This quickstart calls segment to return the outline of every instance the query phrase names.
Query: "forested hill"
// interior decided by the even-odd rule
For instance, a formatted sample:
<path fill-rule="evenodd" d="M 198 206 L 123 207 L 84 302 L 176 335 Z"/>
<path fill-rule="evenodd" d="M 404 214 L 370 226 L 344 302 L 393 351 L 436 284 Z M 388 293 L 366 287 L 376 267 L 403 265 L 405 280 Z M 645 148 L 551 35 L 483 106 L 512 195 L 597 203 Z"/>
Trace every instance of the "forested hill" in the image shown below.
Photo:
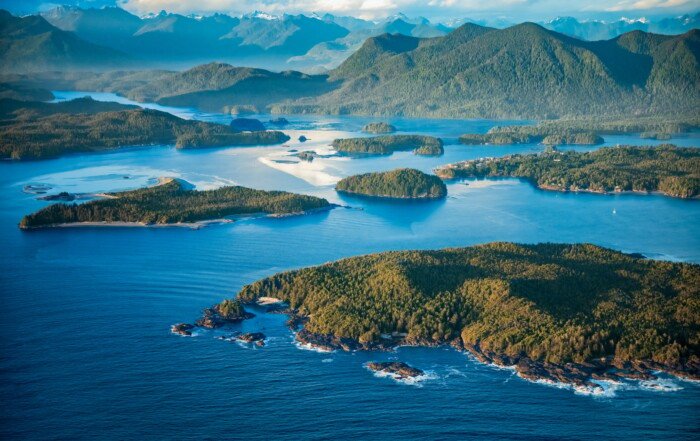
<path fill-rule="evenodd" d="M 88 42 L 80 38 L 73 33 L 56 28 L 40 16 L 15 17 L 7 11 L 0 9 L 0 72 L 21 72 L 42 71 L 54 69 L 96 69 L 113 68 L 128 65 L 132 60 L 125 54 L 117 50 Z"/>
<path fill-rule="evenodd" d="M 508 243 L 494 243 L 479 246 L 431 251 L 390 252 L 350 258 L 315 267 L 278 274 L 244 287 L 237 297 L 244 302 L 251 302 L 265 295 L 282 299 L 308 319 L 305 329 L 309 332 L 359 340 L 364 343 L 382 340 L 381 334 L 407 333 L 406 341 L 427 345 L 460 339 L 466 347 L 515 360 L 524 357 L 550 363 L 582 362 L 608 356 L 617 360 L 651 360 L 668 368 L 691 370 L 697 378 L 700 337 L 700 317 L 698 313 L 700 266 L 649 260 L 586 244 L 552 244 L 524 245 Z"/>
<path fill-rule="evenodd" d="M 441 38 L 419 39 L 388 34 L 368 39 L 358 51 L 331 73 L 329 79 L 343 82 L 341 87 L 316 99 L 307 99 L 282 108 L 288 110 L 339 113 L 451 117 L 525 118 L 553 118 L 567 115 L 662 114 L 693 114 L 700 105 L 700 31 L 693 30 L 679 36 L 666 36 L 634 31 L 606 41 L 588 42 L 547 30 L 533 23 L 526 23 L 500 30 L 468 24 Z"/>

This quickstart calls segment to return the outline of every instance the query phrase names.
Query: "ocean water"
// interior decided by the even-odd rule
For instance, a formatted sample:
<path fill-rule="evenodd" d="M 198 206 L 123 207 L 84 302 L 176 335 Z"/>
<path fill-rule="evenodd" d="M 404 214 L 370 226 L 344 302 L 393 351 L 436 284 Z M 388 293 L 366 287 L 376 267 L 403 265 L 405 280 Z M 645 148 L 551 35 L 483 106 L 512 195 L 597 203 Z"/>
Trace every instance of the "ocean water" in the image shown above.
<path fill-rule="evenodd" d="M 405 151 L 382 157 L 328 157 L 291 165 L 290 149 L 330 152 L 329 142 L 336 137 L 354 136 L 370 118 L 289 116 L 291 141 L 285 146 L 177 151 L 171 146 L 126 149 L 102 154 L 76 155 L 45 161 L 0 164 L 0 321 L 4 334 L 0 342 L 0 435 L 4 439 L 380 439 L 695 439 L 700 436 L 700 384 L 671 378 L 609 386 L 601 396 L 582 395 L 570 389 L 521 381 L 512 371 L 483 365 L 452 349 L 403 348 L 387 353 L 321 353 L 298 348 L 281 315 L 258 314 L 256 318 L 224 331 L 198 331 L 194 337 L 179 337 L 168 332 L 172 323 L 195 320 L 201 309 L 235 294 L 243 285 L 279 271 L 327 262 L 338 258 L 386 250 L 462 246 L 493 241 L 542 242 L 588 242 L 650 257 L 700 263 L 700 203 L 657 196 L 570 194 L 541 191 L 519 180 L 475 181 L 448 184 L 448 199 L 430 202 L 381 201 L 338 195 L 332 190 L 336 179 L 352 174 L 407 166 L 429 171 L 439 165 L 458 160 L 541 150 L 542 146 L 457 146 L 457 135 L 515 122 L 390 119 L 402 132 L 433 134 L 446 139 L 446 154 L 440 158 L 419 157 Z M 51 193 L 62 191 L 85 193 L 122 190 L 148 185 L 159 176 L 178 176 L 202 189 L 233 184 L 318 195 L 348 207 L 313 215 L 275 219 L 250 219 L 195 230 L 184 228 L 70 228 L 23 232 L 16 227 L 22 216 L 48 204 L 23 191 L 26 184 L 48 184 Z M 412 385 L 374 375 L 363 366 L 367 361 L 399 359 L 428 372 L 427 378 Z M 233 330 L 263 331 L 268 337 L 266 348 L 256 348 L 215 339 Z M 231 116 L 202 113 L 192 109 L 165 109 L 186 117 L 225 122 Z M 653 144 L 658 142 L 627 136 L 606 138 L 606 144 Z M 700 145 L 697 134 L 671 141 L 680 145 Z M 59 92 L 58 99 L 86 95 L 81 92 Z M 303 133 L 311 140 L 303 144 L 295 140 Z M 94 94 L 97 99 L 115 99 L 114 95 Z"/>

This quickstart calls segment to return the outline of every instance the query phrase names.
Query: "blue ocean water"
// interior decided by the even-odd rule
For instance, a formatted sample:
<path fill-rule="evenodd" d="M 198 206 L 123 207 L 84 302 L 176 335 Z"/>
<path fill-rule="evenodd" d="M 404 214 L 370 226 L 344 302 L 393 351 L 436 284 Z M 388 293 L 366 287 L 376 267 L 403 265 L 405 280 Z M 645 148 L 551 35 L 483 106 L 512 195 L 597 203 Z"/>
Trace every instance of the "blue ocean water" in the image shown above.
<path fill-rule="evenodd" d="M 700 434 L 700 384 L 667 378 L 654 382 L 629 382 L 594 398 L 563 388 L 526 382 L 507 370 L 485 366 L 451 349 L 401 348 L 395 353 L 320 353 L 297 348 L 280 315 L 261 314 L 238 327 L 244 330 L 261 330 L 270 337 L 266 348 L 253 348 L 215 339 L 224 331 L 200 331 L 191 339 L 170 334 L 170 324 L 193 320 L 203 308 L 235 294 L 245 284 L 283 270 L 318 264 L 344 257 L 386 250 L 462 246 L 498 240 L 525 242 L 587 242 L 658 258 L 700 263 L 700 203 L 657 196 L 568 194 L 540 191 L 518 180 L 451 182 L 447 200 L 421 203 L 380 201 L 337 195 L 332 188 L 337 178 L 361 172 L 412 166 L 427 171 L 439 165 L 463 159 L 542 150 L 540 146 L 460 146 L 455 143 L 457 135 L 511 122 L 391 119 L 401 132 L 435 134 L 447 140 L 446 154 L 438 158 L 418 157 L 406 151 L 383 157 L 331 157 L 290 165 L 289 149 L 327 151 L 331 139 L 355 135 L 370 118 L 289 116 L 291 141 L 285 146 L 178 151 L 170 146 L 127 149 L 103 154 L 74 155 L 54 160 L 0 164 L 0 321 L 4 334 L 0 342 L 0 436 L 6 439 L 358 439 L 670 439 L 697 439 Z M 23 215 L 48 204 L 23 191 L 24 184 L 47 184 L 55 191 L 98 192 L 140 187 L 160 176 L 182 177 L 202 189 L 235 183 L 261 189 L 280 189 L 316 195 L 350 207 L 313 215 L 276 219 L 251 219 L 194 230 L 183 228 L 72 228 L 22 232 L 16 226 Z M 401 384 L 389 378 L 378 378 L 362 366 L 376 360 L 400 359 L 429 372 L 429 378 L 417 384 Z M 167 109 L 194 118 L 225 122 L 228 116 L 202 113 L 192 109 Z M 631 137 L 606 137 L 607 145 L 656 143 Z M 680 145 L 699 145 L 695 135 L 671 141 Z M 85 94 L 68 92 L 56 94 L 62 99 Z M 311 140 L 303 144 L 295 140 L 302 133 Z M 110 95 L 94 95 L 101 99 L 115 99 Z"/>

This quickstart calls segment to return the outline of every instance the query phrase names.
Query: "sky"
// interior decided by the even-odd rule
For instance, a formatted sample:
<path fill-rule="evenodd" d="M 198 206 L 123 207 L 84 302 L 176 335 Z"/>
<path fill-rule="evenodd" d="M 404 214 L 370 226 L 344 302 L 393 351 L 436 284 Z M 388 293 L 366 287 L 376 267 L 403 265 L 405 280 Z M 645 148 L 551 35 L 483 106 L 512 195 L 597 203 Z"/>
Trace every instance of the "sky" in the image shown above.
<path fill-rule="evenodd" d="M 369 19 L 381 19 L 400 12 L 412 17 L 423 16 L 435 21 L 463 18 L 484 19 L 507 18 L 514 21 L 532 20 L 537 21 L 546 20 L 560 16 L 572 16 L 584 19 L 614 19 L 624 16 L 629 18 L 667 16 L 700 11 L 700 0 L 279 0 L 275 1 L 269 0 L 62 0 L 0 0 L 0 8 L 5 8 L 17 13 L 28 13 L 51 8 L 59 4 L 71 4 L 83 7 L 97 7 L 116 4 L 137 15 L 159 12 L 163 10 L 184 14 L 211 14 L 217 12 L 238 15 L 258 10 L 275 14 L 294 13 L 328 12 L 337 15 L 346 15 Z"/>

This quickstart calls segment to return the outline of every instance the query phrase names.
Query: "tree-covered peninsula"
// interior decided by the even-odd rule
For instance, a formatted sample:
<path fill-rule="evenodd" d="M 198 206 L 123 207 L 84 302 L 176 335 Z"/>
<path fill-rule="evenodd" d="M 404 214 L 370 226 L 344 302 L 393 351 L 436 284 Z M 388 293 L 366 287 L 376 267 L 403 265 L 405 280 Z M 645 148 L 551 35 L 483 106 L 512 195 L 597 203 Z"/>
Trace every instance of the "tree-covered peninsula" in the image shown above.
<path fill-rule="evenodd" d="M 333 141 L 332 146 L 338 151 L 343 153 L 358 154 L 390 154 L 397 151 L 413 150 L 414 154 L 427 155 L 439 155 L 444 154 L 443 143 L 441 139 L 429 136 L 417 135 L 388 135 L 386 136 L 370 137 L 339 139 Z"/>
<path fill-rule="evenodd" d="M 384 172 L 374 172 L 347 177 L 339 181 L 335 187 L 337 191 L 354 194 L 377 197 L 414 199 L 432 199 L 445 197 L 448 189 L 438 176 L 430 175 L 414 169 L 405 168 Z"/>
<path fill-rule="evenodd" d="M 509 243 L 492 243 L 486 245 L 430 251 L 387 252 L 345 259 L 315 267 L 285 272 L 260 280 L 243 288 L 236 298 L 249 304 L 262 297 L 274 297 L 287 302 L 297 318 L 306 323 L 296 339 L 334 349 L 374 349 L 406 344 L 433 345 L 448 344 L 469 350 L 482 361 L 514 366 L 524 378 L 560 381 L 587 388 L 597 388 L 592 379 L 649 378 L 656 369 L 687 377 L 700 379 L 700 265 L 650 260 L 587 244 L 552 244 L 524 245 Z"/>
<path fill-rule="evenodd" d="M 514 126 L 498 126 L 491 128 L 486 134 L 463 134 L 458 140 L 463 144 L 488 144 L 499 145 L 540 143 L 548 145 L 595 145 L 602 144 L 604 140 L 601 135 L 641 134 L 641 138 L 664 139 L 670 139 L 672 135 L 689 132 L 700 127 L 700 118 L 694 117 L 632 117 L 626 119 L 604 117 L 600 118 L 584 118 L 543 121 L 536 125 Z"/>
<path fill-rule="evenodd" d="M 24 102 L 0 99 L 0 159 L 43 159 L 69 153 L 102 151 L 119 147 L 161 144 L 174 144 L 179 148 L 191 148 L 225 146 L 266 145 L 283 143 L 290 138 L 283 133 L 276 131 L 240 132 L 221 124 L 182 119 L 168 113 L 154 110 L 136 108 L 115 103 L 102 103 L 89 99 L 81 99 L 60 103 Z"/>
<path fill-rule="evenodd" d="M 500 158 L 488 158 L 473 160 L 447 165 L 435 170 L 436 174 L 443 179 L 505 177 L 523 178 L 543 189 L 562 191 L 617 192 L 627 191 L 642 192 L 660 192 L 666 195 L 683 198 L 691 198 L 700 195 L 700 148 L 679 148 L 669 144 L 657 147 L 639 147 L 627 146 L 604 148 L 590 152 L 564 152 L 556 151 L 525 155 L 512 155 Z"/>
<path fill-rule="evenodd" d="M 160 185 L 131 191 L 107 194 L 105 198 L 81 204 L 54 204 L 24 217 L 20 223 L 20 228 L 25 229 L 77 223 L 136 223 L 145 225 L 187 223 L 219 219 L 235 215 L 250 215 L 260 213 L 276 215 L 294 214 L 332 207 L 326 199 L 280 191 L 262 191 L 239 186 L 224 187 L 213 190 L 199 191 L 188 189 L 184 183 L 175 179 L 162 179 Z"/>

